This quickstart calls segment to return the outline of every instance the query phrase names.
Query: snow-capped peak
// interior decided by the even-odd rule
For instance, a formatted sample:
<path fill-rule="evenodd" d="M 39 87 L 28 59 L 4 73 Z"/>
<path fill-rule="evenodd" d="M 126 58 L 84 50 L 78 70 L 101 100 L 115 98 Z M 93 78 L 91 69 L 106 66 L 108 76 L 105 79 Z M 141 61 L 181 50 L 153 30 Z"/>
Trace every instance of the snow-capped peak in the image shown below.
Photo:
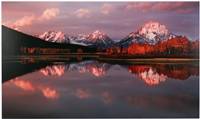
<path fill-rule="evenodd" d="M 103 48 L 111 47 L 114 43 L 106 34 L 98 30 L 95 31 L 87 36 L 87 38 L 86 38 L 88 43 L 92 44 L 92 45 L 97 47 L 100 48 L 105 49 Z"/>
<path fill-rule="evenodd" d="M 106 34 L 98 30 L 94 31 L 93 33 L 89 34 L 88 38 L 89 37 L 91 37 L 91 39 L 96 40 L 97 39 L 101 39 L 105 37 L 107 37 Z"/>
<path fill-rule="evenodd" d="M 37 37 L 39 37 L 39 38 L 44 40 L 47 41 L 53 42 L 64 43 L 69 43 L 69 41 L 67 37 L 63 32 L 59 31 L 58 32 L 54 31 L 47 31 L 49 32 L 45 32 Z"/>
<path fill-rule="evenodd" d="M 141 27 L 138 31 L 130 33 L 130 34 L 119 42 L 118 41 L 118 45 L 125 47 L 128 47 L 130 44 L 135 43 L 140 43 L 144 44 L 143 43 L 147 44 L 154 45 L 159 42 L 161 42 L 175 37 L 177 36 L 169 32 L 166 26 L 157 22 L 149 21 L 151 22 L 148 22 Z"/>
<path fill-rule="evenodd" d="M 61 43 L 67 43 L 79 45 L 86 46 L 92 46 L 100 48 L 105 48 L 109 47 L 115 43 L 104 33 L 98 30 L 95 31 L 87 35 L 81 34 L 76 35 L 78 36 L 69 36 L 64 33 L 60 31 L 56 32 L 57 31 L 52 31 L 44 32 L 43 34 L 36 36 L 39 37 L 41 39 L 45 40 L 45 41 Z"/>
<path fill-rule="evenodd" d="M 144 34 L 149 31 L 150 32 L 155 32 L 161 34 L 168 34 L 168 30 L 165 25 L 163 25 L 158 22 L 154 22 L 150 21 L 150 22 L 145 23 L 147 24 L 143 24 L 145 25 L 141 28 L 140 33 L 144 33 Z"/>
<path fill-rule="evenodd" d="M 165 25 L 163 25 L 158 22 L 152 22 L 152 21 L 147 23 L 139 30 L 139 34 L 144 36 L 146 38 L 151 39 L 155 39 L 157 35 L 161 36 L 165 36 L 169 34 L 168 31 L 168 30 Z"/>

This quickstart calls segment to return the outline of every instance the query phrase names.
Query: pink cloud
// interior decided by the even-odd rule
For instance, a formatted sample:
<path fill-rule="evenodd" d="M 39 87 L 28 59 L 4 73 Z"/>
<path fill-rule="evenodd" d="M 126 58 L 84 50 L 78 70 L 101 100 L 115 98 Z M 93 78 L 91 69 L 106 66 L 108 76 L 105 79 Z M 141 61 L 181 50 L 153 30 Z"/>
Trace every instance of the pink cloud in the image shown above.
<path fill-rule="evenodd" d="M 35 20 L 35 16 L 33 15 L 29 16 L 25 16 L 20 19 L 16 21 L 15 21 L 13 25 L 17 27 L 20 27 L 32 25 L 33 21 Z"/>
<path fill-rule="evenodd" d="M 73 13 L 79 18 L 85 18 L 83 17 L 88 18 L 89 18 L 91 13 L 92 12 L 88 9 L 81 8 L 77 10 Z"/>
<path fill-rule="evenodd" d="M 43 13 L 39 18 L 39 20 L 43 21 L 44 20 L 49 20 L 56 17 L 60 12 L 58 8 L 49 8 L 51 9 L 46 9 Z"/>
<path fill-rule="evenodd" d="M 35 19 L 35 16 L 33 15 L 29 16 L 25 16 L 19 19 L 14 22 L 8 21 L 4 23 L 3 24 L 7 26 L 16 30 L 21 30 L 19 28 L 26 26 L 28 26 L 32 25 Z"/>
<path fill-rule="evenodd" d="M 192 9 L 180 9 L 175 11 L 178 13 L 185 14 L 193 12 L 192 11 Z"/>
<path fill-rule="evenodd" d="M 159 2 L 155 2 L 157 3 L 151 2 L 145 2 L 141 3 L 131 3 L 127 4 L 125 8 L 128 10 L 136 10 L 145 12 L 150 11 L 170 11 L 178 13 L 191 13 L 196 7 L 194 6 L 198 6 L 198 4 L 190 2 L 191 3 L 187 2 L 161 2 L 163 3 Z"/>
<path fill-rule="evenodd" d="M 114 9 L 114 7 L 110 4 L 103 4 L 101 8 L 101 13 L 106 15 L 110 14 L 110 11 L 111 13 Z"/>
<path fill-rule="evenodd" d="M 144 12 L 145 12 L 152 8 L 152 3 L 131 3 L 127 5 L 126 8 L 126 9 L 131 10 L 140 10 Z"/>
<path fill-rule="evenodd" d="M 33 15 L 35 14 L 28 16 L 23 16 L 23 17 L 18 19 L 13 22 L 9 21 L 4 22 L 3 24 L 7 26 L 16 30 L 19 30 L 19 32 L 21 28 L 26 26 L 30 26 L 34 24 L 32 23 L 47 21 L 45 20 L 50 20 L 56 17 L 59 13 L 59 9 L 57 8 L 51 8 L 44 10 L 42 14 L 39 16 Z"/>

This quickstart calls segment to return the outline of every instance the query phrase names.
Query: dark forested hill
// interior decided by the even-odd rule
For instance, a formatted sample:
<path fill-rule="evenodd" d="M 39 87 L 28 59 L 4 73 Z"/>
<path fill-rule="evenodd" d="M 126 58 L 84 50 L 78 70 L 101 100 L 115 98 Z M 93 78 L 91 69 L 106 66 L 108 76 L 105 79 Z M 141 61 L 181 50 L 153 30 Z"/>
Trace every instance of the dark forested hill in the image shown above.
<path fill-rule="evenodd" d="M 73 53 L 80 52 L 89 53 L 94 52 L 97 50 L 93 48 L 89 48 L 85 46 L 70 44 L 55 43 L 44 41 L 42 40 L 33 36 L 25 34 L 9 28 L 5 26 L 2 25 L 2 50 L 3 56 L 19 55 L 23 53 L 21 52 L 24 51 L 27 49 L 29 49 L 26 51 L 30 51 L 32 49 L 36 49 L 40 51 L 42 48 L 42 51 L 47 51 L 47 52 L 51 50 L 51 48 L 53 52 L 53 50 L 57 50 L 59 54 L 60 49 L 64 50 L 62 52 L 68 51 L 68 53 Z M 49 50 L 46 50 L 47 49 Z"/>

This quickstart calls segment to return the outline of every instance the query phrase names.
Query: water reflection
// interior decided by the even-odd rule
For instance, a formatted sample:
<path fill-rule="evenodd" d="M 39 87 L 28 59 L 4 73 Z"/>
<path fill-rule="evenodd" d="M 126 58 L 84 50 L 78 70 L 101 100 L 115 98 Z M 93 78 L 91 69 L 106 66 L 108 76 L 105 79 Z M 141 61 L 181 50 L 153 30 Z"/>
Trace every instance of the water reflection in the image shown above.
<path fill-rule="evenodd" d="M 92 60 L 88 60 L 80 62 L 58 62 L 50 63 L 47 65 L 43 65 L 43 68 L 30 70 L 30 72 L 7 80 L 3 83 L 3 117 L 28 117 L 30 114 L 34 117 L 111 117 L 186 117 L 194 117 L 198 116 L 198 79 L 199 73 L 198 64 L 193 63 L 181 64 L 113 64 Z M 16 99 L 13 103 L 12 99 Z M 25 107 L 21 105 L 26 105 Z"/>
<path fill-rule="evenodd" d="M 67 64 L 58 65 L 48 66 L 40 70 L 41 73 L 46 76 L 60 76 L 64 75 L 65 72 L 72 71 L 76 71 L 80 73 L 89 73 L 95 76 L 96 77 L 104 76 L 108 70 L 111 66 L 110 64 L 105 63 L 101 63 L 97 61 L 83 61 L 83 62 Z"/>
<path fill-rule="evenodd" d="M 153 64 L 151 65 L 133 65 L 128 67 L 129 71 L 130 72 L 137 75 L 140 79 L 144 80 L 146 84 L 151 85 L 156 85 L 162 82 L 166 81 L 166 79 L 170 78 L 174 79 L 183 80 L 189 79 L 188 78 L 193 75 L 196 76 L 200 75 L 198 74 L 199 70 L 198 65 L 190 64 Z"/>
<path fill-rule="evenodd" d="M 102 101 L 106 104 L 111 104 L 113 101 L 113 97 L 111 93 L 106 91 L 104 93 L 103 91 L 101 95 L 102 97 Z"/>
<path fill-rule="evenodd" d="M 97 77 L 104 76 L 111 66 L 110 64 L 98 62 L 99 61 L 85 61 L 78 63 L 74 64 L 70 64 L 70 66 L 68 70 L 76 70 L 80 73 L 85 73 L 87 72 Z"/>
<path fill-rule="evenodd" d="M 25 91 L 35 91 L 35 88 L 31 82 L 26 80 L 23 80 L 16 78 L 15 79 L 10 81 L 10 83 L 15 85 L 15 86 L 20 88 Z"/>
<path fill-rule="evenodd" d="M 31 93 L 36 92 L 34 91 L 41 92 L 43 96 L 49 99 L 55 99 L 59 97 L 59 95 L 57 91 L 55 90 L 57 89 L 55 89 L 50 86 L 45 86 L 41 84 L 34 84 L 33 82 L 26 79 L 22 79 L 16 78 L 14 79 L 9 81 L 11 85 L 14 85 L 24 91 Z"/>
<path fill-rule="evenodd" d="M 127 71 L 137 76 L 138 76 L 139 79 L 143 80 L 146 84 L 150 86 L 157 85 L 163 82 L 164 83 L 167 79 L 171 78 L 172 79 L 185 80 L 189 78 L 191 76 L 196 76 L 200 75 L 198 73 L 199 70 L 198 65 L 190 64 L 157 64 L 145 65 L 137 64 L 139 65 L 133 64 L 135 65 L 120 65 L 121 67 L 126 68 L 127 68 Z M 97 77 L 101 77 L 106 75 L 106 74 L 113 65 L 106 63 L 95 61 L 83 61 L 83 62 L 68 64 L 63 64 L 48 66 L 40 70 L 41 73 L 45 76 L 59 76 L 57 77 L 64 75 L 64 73 L 72 71 L 76 71 L 79 73 L 89 73 L 94 76 Z"/>
<path fill-rule="evenodd" d="M 47 66 L 47 67 L 40 70 L 41 73 L 45 76 L 62 76 L 63 75 L 65 71 L 65 67 L 62 65 L 54 65 L 52 66 Z"/>
<path fill-rule="evenodd" d="M 77 89 L 75 93 L 76 96 L 81 99 L 86 99 L 91 97 L 91 95 L 89 91 L 85 89 Z"/>

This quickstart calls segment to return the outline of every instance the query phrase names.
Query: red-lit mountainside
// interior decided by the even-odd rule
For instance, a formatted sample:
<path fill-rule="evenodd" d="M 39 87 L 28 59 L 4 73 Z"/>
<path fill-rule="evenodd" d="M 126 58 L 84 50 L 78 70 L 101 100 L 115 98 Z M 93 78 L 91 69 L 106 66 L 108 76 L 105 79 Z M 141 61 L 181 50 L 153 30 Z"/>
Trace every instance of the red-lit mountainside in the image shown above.
<path fill-rule="evenodd" d="M 119 42 L 113 47 L 107 49 L 107 54 L 110 55 L 125 55 L 151 57 L 198 57 L 199 45 L 199 40 L 193 41 L 189 40 L 186 36 L 181 36 L 175 35 L 169 32 L 166 28 L 166 26 L 159 24 L 161 23 L 155 22 L 147 22 L 141 29 L 136 32 L 133 32 Z"/>

